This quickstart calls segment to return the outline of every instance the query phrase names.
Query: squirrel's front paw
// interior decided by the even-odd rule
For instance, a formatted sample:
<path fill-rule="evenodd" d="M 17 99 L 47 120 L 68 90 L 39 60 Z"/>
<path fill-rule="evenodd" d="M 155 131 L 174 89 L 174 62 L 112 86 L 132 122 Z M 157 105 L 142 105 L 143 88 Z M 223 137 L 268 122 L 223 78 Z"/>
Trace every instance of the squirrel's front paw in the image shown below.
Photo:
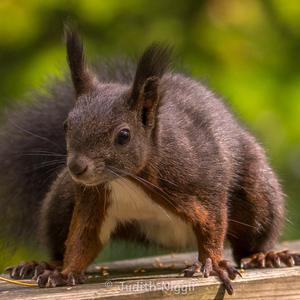
<path fill-rule="evenodd" d="M 225 287 L 225 288 L 229 295 L 233 295 L 233 288 L 231 284 L 231 280 L 235 279 L 237 275 L 241 276 L 240 272 L 234 267 L 233 267 L 229 261 L 223 260 L 222 260 L 217 263 L 213 262 L 212 258 L 207 258 L 204 263 L 197 262 L 192 265 L 184 270 L 184 274 L 186 277 L 190 277 L 197 273 L 203 273 L 204 277 L 208 277 L 212 275 L 216 276 L 221 280 Z"/>
<path fill-rule="evenodd" d="M 71 272 L 64 274 L 64 273 L 57 270 L 52 271 L 46 270 L 46 271 L 38 276 L 37 279 L 38 286 L 42 288 L 45 287 L 49 288 L 52 287 L 66 286 L 67 285 L 73 286 L 77 284 L 81 284 L 84 283 L 85 279 L 85 275 L 81 273 L 77 273 Z"/>
<path fill-rule="evenodd" d="M 39 275 L 43 273 L 47 270 L 53 270 L 57 267 L 49 263 L 45 262 L 28 261 L 30 262 L 23 262 L 18 265 L 14 266 L 7 267 L 4 271 L 9 273 L 11 278 L 16 279 L 32 279 L 36 280 Z"/>

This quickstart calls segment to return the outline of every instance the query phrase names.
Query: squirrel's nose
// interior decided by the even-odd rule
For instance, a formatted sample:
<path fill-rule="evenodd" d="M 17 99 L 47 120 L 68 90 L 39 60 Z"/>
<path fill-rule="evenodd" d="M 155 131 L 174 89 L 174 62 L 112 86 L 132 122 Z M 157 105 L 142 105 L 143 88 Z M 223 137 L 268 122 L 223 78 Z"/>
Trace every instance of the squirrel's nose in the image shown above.
<path fill-rule="evenodd" d="M 76 175 L 74 176 L 79 176 L 84 174 L 87 170 L 88 168 L 88 164 L 84 161 L 80 159 L 72 159 L 72 160 L 68 162 L 68 167 L 72 174 Z"/>

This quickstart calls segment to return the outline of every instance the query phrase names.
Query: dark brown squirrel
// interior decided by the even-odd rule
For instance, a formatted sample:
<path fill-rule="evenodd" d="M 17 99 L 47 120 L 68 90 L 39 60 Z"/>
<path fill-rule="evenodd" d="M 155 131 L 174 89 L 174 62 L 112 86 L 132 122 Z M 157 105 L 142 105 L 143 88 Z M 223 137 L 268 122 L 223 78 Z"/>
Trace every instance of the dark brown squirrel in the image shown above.
<path fill-rule="evenodd" d="M 198 262 L 183 271 L 187 277 L 202 271 L 204 276 L 217 275 L 230 295 L 233 291 L 231 282 L 239 273 L 235 267 L 223 257 L 224 242 L 227 237 L 231 245 L 235 262 L 245 268 L 256 267 L 279 267 L 281 262 L 289 266 L 300 264 L 299 255 L 286 252 L 271 252 L 283 226 L 284 214 L 284 197 L 276 176 L 269 165 L 263 149 L 246 129 L 238 123 L 223 102 L 204 85 L 184 75 L 169 71 L 171 49 L 154 43 L 146 49 L 138 62 L 136 71 L 126 76 L 126 67 L 112 76 L 103 70 L 93 73 L 86 65 L 82 42 L 77 33 L 67 28 L 66 33 L 67 55 L 75 94 L 73 106 L 71 88 L 60 85 L 41 101 L 42 105 L 33 105 L 14 118 L 15 126 L 8 126 L 2 136 L 5 146 L 0 147 L 0 157 L 7 157 L 0 164 L 9 171 L 1 181 L 5 183 L 8 191 L 16 190 L 9 202 L 18 202 L 23 197 L 26 206 L 35 211 L 23 216 L 24 222 L 41 228 L 41 237 L 46 243 L 50 256 L 49 263 L 25 263 L 8 269 L 12 278 L 35 277 L 40 287 L 53 287 L 84 282 L 84 272 L 111 236 L 136 239 L 155 243 L 173 249 L 180 249 L 196 245 L 199 253 Z M 45 177 L 44 170 L 39 170 L 40 157 L 55 156 L 60 149 L 65 149 L 63 129 L 59 130 L 64 119 L 67 154 L 67 166 L 61 166 L 59 176 L 52 172 Z M 25 179 L 26 185 L 17 184 L 14 175 Z M 31 159 L 19 153 L 33 153 Z M 32 220 L 42 208 L 38 221 Z M 20 128 L 21 134 L 15 134 Z"/>

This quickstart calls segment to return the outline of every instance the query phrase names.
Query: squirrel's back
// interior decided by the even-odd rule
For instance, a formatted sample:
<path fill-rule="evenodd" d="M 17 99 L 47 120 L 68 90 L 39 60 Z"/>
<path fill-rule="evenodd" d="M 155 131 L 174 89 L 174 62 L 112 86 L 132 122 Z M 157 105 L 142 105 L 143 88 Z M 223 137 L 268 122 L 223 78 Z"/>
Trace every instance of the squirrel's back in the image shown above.
<path fill-rule="evenodd" d="M 157 161 L 151 160 L 152 165 L 156 162 L 162 176 L 166 175 L 178 177 L 179 169 L 182 174 L 182 181 L 180 187 L 184 189 L 189 187 L 193 188 L 193 183 L 199 185 L 194 175 L 198 173 L 201 178 L 208 178 L 208 180 L 202 180 L 203 185 L 207 187 L 217 179 L 210 178 L 220 173 L 220 185 L 224 178 L 228 178 L 233 184 L 239 180 L 239 170 L 247 156 L 247 148 L 257 147 L 263 157 L 263 151 L 252 135 L 238 122 L 224 102 L 202 83 L 179 73 L 168 73 L 162 80 L 163 96 L 159 104 L 157 128 L 155 133 L 156 142 L 153 148 L 153 157 L 160 157 Z"/>

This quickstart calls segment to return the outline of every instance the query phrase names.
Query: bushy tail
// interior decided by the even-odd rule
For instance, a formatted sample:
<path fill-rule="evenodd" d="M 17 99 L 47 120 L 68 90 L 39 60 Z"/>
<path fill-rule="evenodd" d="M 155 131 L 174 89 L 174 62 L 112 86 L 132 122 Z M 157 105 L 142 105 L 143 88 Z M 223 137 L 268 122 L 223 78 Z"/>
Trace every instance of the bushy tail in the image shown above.
<path fill-rule="evenodd" d="M 65 163 L 66 153 L 63 126 L 63 122 L 72 106 L 73 100 L 73 92 L 68 84 L 62 82 L 55 84 L 55 88 L 46 94 L 34 95 L 34 100 L 26 104 L 18 104 L 8 109 L 2 116 L 2 120 L 3 125 L 0 131 L 0 214 L 1 234 L 0 239 L 8 236 L 13 238 L 32 237 L 36 231 L 40 204 L 48 190 L 51 183 Z"/>

